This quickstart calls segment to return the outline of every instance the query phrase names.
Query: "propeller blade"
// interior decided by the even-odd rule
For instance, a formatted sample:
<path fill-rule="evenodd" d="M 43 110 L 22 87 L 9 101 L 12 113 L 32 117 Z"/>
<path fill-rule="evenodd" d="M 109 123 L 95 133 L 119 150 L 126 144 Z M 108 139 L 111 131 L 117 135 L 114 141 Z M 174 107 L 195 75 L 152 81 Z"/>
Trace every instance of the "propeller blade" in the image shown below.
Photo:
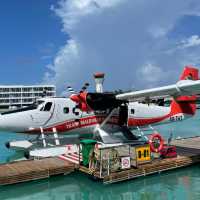
<path fill-rule="evenodd" d="M 85 83 L 85 86 L 88 87 L 89 85 L 89 83 Z"/>
<path fill-rule="evenodd" d="M 70 93 L 73 94 L 75 93 L 74 89 L 70 86 L 67 87 L 67 88 Z"/>
<path fill-rule="evenodd" d="M 89 85 L 89 83 L 85 83 L 80 92 L 80 93 L 85 91 L 85 89 L 86 91 Z"/>
<path fill-rule="evenodd" d="M 82 89 L 83 91 L 87 89 L 88 88 L 84 86 L 83 88 L 82 86 Z"/>

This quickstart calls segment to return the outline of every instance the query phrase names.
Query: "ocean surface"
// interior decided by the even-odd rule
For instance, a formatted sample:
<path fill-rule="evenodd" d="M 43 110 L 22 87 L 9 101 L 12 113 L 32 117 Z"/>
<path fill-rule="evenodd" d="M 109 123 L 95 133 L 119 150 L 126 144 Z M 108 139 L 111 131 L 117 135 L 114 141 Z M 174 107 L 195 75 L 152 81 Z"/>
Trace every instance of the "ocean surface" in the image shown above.
<path fill-rule="evenodd" d="M 95 182 L 91 180 L 86 176 L 80 173 L 75 173 L 70 175 L 53 177 L 45 180 L 0 187 L 0 200 L 73 200 L 77 200 L 81 199 L 86 200 L 160 200 L 173 200 L 177 199 L 200 200 L 200 165 L 196 165 L 194 166 L 154 175 L 110 185 L 104 185 L 99 182 Z M 154 127 L 157 130 L 167 139 L 172 132 L 174 137 L 184 137 L 200 135 L 200 112 L 198 112 L 194 118 L 181 122 Z M 5 143 L 6 141 L 22 139 L 23 138 L 27 138 L 27 136 L 13 133 L 2 133 L 0 135 L 0 163 L 7 162 L 14 159 L 20 158 L 22 154 L 18 153 L 17 154 L 12 150 L 5 149 Z"/>

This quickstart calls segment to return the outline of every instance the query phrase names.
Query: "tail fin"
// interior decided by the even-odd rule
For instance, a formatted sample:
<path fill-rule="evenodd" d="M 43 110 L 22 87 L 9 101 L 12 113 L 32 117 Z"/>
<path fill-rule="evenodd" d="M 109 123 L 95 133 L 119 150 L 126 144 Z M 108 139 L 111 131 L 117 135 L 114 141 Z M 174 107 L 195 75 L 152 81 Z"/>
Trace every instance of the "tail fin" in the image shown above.
<path fill-rule="evenodd" d="M 199 79 L 198 74 L 198 69 L 190 66 L 186 66 L 184 69 L 184 70 L 180 77 L 180 80 L 188 80 L 186 79 L 193 80 L 198 80 Z"/>
<path fill-rule="evenodd" d="M 171 115 L 173 115 L 181 113 L 189 115 L 194 115 L 196 111 L 196 104 L 197 96 L 195 95 L 191 96 L 181 96 L 177 98 L 172 100 L 171 105 Z M 184 70 L 180 77 L 180 80 L 198 80 L 199 78 L 199 73 L 198 69 L 190 66 L 186 66 L 184 69 Z"/>

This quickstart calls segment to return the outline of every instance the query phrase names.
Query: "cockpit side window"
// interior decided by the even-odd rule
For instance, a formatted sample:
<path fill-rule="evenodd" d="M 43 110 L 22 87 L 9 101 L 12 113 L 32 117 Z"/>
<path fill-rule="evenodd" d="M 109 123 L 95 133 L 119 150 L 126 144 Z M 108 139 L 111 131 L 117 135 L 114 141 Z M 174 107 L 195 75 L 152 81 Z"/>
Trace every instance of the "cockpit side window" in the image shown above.
<path fill-rule="evenodd" d="M 44 105 L 46 106 L 44 107 L 43 111 L 50 111 L 52 106 L 52 102 L 48 102 Z"/>
<path fill-rule="evenodd" d="M 133 109 L 131 109 L 131 114 L 134 115 L 135 114 L 135 110 Z"/>

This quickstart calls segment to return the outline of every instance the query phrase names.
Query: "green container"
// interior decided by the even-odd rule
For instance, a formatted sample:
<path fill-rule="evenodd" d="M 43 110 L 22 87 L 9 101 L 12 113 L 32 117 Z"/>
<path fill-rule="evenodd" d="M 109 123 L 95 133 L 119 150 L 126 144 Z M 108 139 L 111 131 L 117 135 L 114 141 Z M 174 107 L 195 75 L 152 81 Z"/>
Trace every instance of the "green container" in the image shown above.
<path fill-rule="evenodd" d="M 84 166 L 88 166 L 89 162 L 89 159 L 91 151 L 93 151 L 94 147 L 96 143 L 96 141 L 91 139 L 84 139 L 86 140 L 82 140 L 80 143 L 82 144 L 82 152 L 83 164 Z"/>

